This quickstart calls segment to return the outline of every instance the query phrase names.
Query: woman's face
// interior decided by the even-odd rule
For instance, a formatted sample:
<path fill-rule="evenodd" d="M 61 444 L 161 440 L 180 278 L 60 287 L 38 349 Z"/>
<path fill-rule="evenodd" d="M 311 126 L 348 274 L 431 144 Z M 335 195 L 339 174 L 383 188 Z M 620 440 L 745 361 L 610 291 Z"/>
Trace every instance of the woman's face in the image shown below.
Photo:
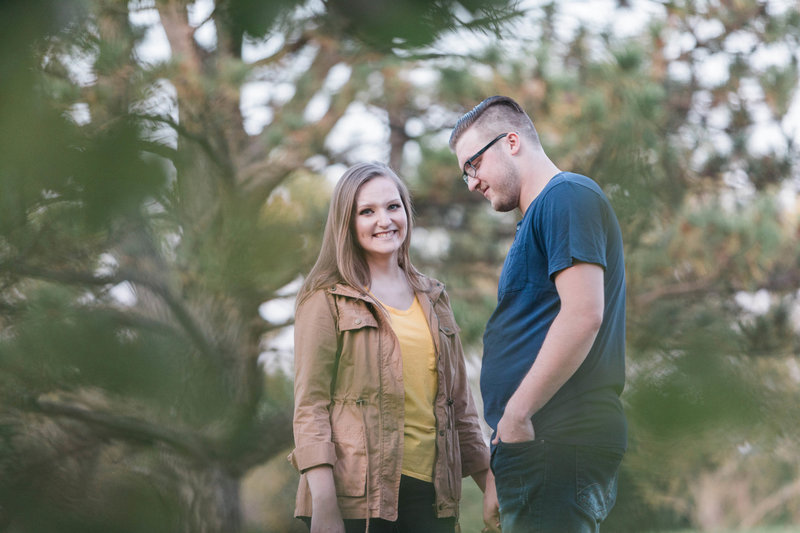
<path fill-rule="evenodd" d="M 378 176 L 361 185 L 355 199 L 356 204 L 354 224 L 357 241 L 363 250 L 367 259 L 378 259 L 393 255 L 399 250 L 406 237 L 407 229 L 407 216 L 397 187 L 391 179 L 383 176 Z"/>

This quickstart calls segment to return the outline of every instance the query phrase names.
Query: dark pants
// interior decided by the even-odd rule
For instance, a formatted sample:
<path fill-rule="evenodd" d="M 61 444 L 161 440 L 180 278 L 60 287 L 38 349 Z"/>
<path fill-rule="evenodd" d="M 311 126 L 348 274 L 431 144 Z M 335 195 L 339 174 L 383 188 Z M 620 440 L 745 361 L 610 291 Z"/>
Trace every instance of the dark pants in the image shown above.
<path fill-rule="evenodd" d="M 398 509 L 398 520 L 394 522 L 378 519 L 370 519 L 369 528 L 369 533 L 455 533 L 455 517 L 437 518 L 435 511 L 435 494 L 433 484 L 407 476 L 401 476 Z M 364 533 L 366 529 L 366 519 L 344 519 L 345 533 Z M 300 517 L 306 524 L 310 529 L 310 518 Z"/>
<path fill-rule="evenodd" d="M 607 516 L 616 501 L 618 471 L 623 455 L 623 450 L 585 446 L 567 445 L 537 440 L 523 443 L 501 443 L 496 447 L 492 459 L 492 469 L 495 476 L 503 533 L 598 533 L 600 524 Z"/>

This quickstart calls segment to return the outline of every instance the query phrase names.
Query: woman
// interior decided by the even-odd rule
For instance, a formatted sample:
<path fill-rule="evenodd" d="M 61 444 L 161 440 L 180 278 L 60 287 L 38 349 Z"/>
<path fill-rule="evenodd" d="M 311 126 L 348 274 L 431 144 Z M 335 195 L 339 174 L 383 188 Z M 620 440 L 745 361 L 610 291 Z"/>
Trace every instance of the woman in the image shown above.
<path fill-rule="evenodd" d="M 295 328 L 295 376 L 294 449 L 289 459 L 301 473 L 295 514 L 308 524 L 311 532 L 454 532 L 463 475 L 471 475 L 483 491 L 487 478 L 489 458 L 469 389 L 457 327 L 443 285 L 418 273 L 408 258 L 412 223 L 408 190 L 392 170 L 380 163 L 362 163 L 349 168 L 335 187 L 319 256 L 298 295 Z"/>

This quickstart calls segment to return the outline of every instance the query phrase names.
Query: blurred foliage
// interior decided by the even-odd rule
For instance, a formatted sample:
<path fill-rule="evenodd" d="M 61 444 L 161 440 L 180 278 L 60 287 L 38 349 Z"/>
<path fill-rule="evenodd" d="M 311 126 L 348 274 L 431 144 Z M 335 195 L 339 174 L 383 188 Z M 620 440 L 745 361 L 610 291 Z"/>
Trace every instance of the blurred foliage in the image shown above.
<path fill-rule="evenodd" d="M 260 317 L 260 305 L 287 296 L 286 287 L 307 271 L 316 254 L 331 187 L 313 158 L 325 153 L 324 141 L 373 69 L 457 26 L 486 32 L 514 13 L 504 1 L 465 5 L 471 18 L 467 23 L 455 17 L 461 3 L 394 2 L 383 5 L 384 23 L 366 26 L 352 3 L 259 2 L 232 0 L 218 2 L 93 0 L 4 2 L 0 8 L 0 326 L 0 531 L 151 531 L 234 532 L 243 529 L 242 478 L 255 467 L 284 454 L 291 441 L 291 382 L 280 368 L 263 368 L 260 357 L 291 320 Z M 295 88 L 294 96 L 275 108 L 271 126 L 259 134 L 247 133 L 240 103 L 242 87 L 260 76 L 283 79 Z M 334 65 L 349 62 L 356 66 L 349 84 L 332 98 L 326 115 L 307 122 L 304 111 Z M 274 54 L 249 64 L 241 58 L 245 44 L 283 34 L 285 45 Z M 148 58 L 145 46 L 151 25 L 165 32 L 170 54 L 164 61 Z M 289 74 L 294 59 L 315 50 L 311 68 Z M 203 23 L 216 31 L 213 44 L 194 37 Z M 190 13 L 210 5 L 207 21 L 191 24 Z M 282 479 L 291 484 L 293 473 L 286 463 Z"/>
<path fill-rule="evenodd" d="M 537 3 L 521 16 L 512 2 L 220 0 L 199 20 L 188 15 L 204 5 L 180 0 L 15 0 L 0 6 L 0 484 L 0 531 L 289 531 L 296 476 L 283 457 L 291 443 L 291 383 L 280 369 L 258 363 L 291 320 L 260 318 L 259 305 L 286 297 L 317 255 L 333 176 L 363 156 L 368 143 L 410 182 L 417 216 L 413 250 L 418 268 L 446 282 L 468 351 L 478 353 L 483 327 L 494 305 L 497 276 L 514 231 L 515 214 L 497 214 L 464 187 L 445 139 L 458 116 L 488 95 L 509 94 L 533 116 L 547 151 L 561 168 L 588 174 L 600 183 L 615 206 L 625 237 L 628 284 L 628 386 L 624 395 L 632 443 L 622 471 L 620 498 L 605 530 L 621 532 L 691 527 L 705 529 L 800 522 L 798 287 L 800 283 L 797 135 L 783 119 L 797 98 L 800 11 L 779 1 L 651 3 L 650 18 L 633 36 L 620 38 L 612 28 L 579 24 L 564 32 L 565 10 L 557 3 Z M 162 30 L 170 46 L 168 59 L 150 59 L 141 46 L 150 33 Z M 463 506 L 462 530 L 480 531 L 476 493 L 468 488 Z M 362 120 L 366 112 L 383 130 L 348 139 L 342 124 Z M 258 88 L 257 109 L 267 117 L 258 124 L 242 96 Z M 611 18 L 630 16 L 624 1 Z M 249 47 L 261 50 L 255 59 L 243 53 Z M 215 39 L 199 38 L 210 27 Z"/>

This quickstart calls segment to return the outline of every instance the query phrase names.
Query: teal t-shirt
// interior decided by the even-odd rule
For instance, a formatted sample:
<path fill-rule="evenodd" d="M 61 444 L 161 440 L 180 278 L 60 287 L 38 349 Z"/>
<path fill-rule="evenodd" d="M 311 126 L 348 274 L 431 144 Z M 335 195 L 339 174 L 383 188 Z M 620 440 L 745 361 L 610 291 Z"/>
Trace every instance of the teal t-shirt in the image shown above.
<path fill-rule="evenodd" d="M 589 177 L 563 172 L 555 175 L 532 203 L 519 223 L 514 241 L 507 255 L 499 281 L 497 306 L 488 323 L 484 335 L 484 349 L 480 383 L 486 421 L 495 430 L 507 402 L 535 360 L 547 333 L 560 308 L 560 301 L 554 281 L 557 273 L 577 262 L 594 263 L 604 268 L 604 318 L 597 337 L 585 360 L 576 372 L 532 419 L 537 438 L 569 444 L 583 444 L 627 448 L 627 426 L 619 397 L 624 387 L 625 373 L 625 274 L 621 231 L 612 207 L 599 186 Z"/>

